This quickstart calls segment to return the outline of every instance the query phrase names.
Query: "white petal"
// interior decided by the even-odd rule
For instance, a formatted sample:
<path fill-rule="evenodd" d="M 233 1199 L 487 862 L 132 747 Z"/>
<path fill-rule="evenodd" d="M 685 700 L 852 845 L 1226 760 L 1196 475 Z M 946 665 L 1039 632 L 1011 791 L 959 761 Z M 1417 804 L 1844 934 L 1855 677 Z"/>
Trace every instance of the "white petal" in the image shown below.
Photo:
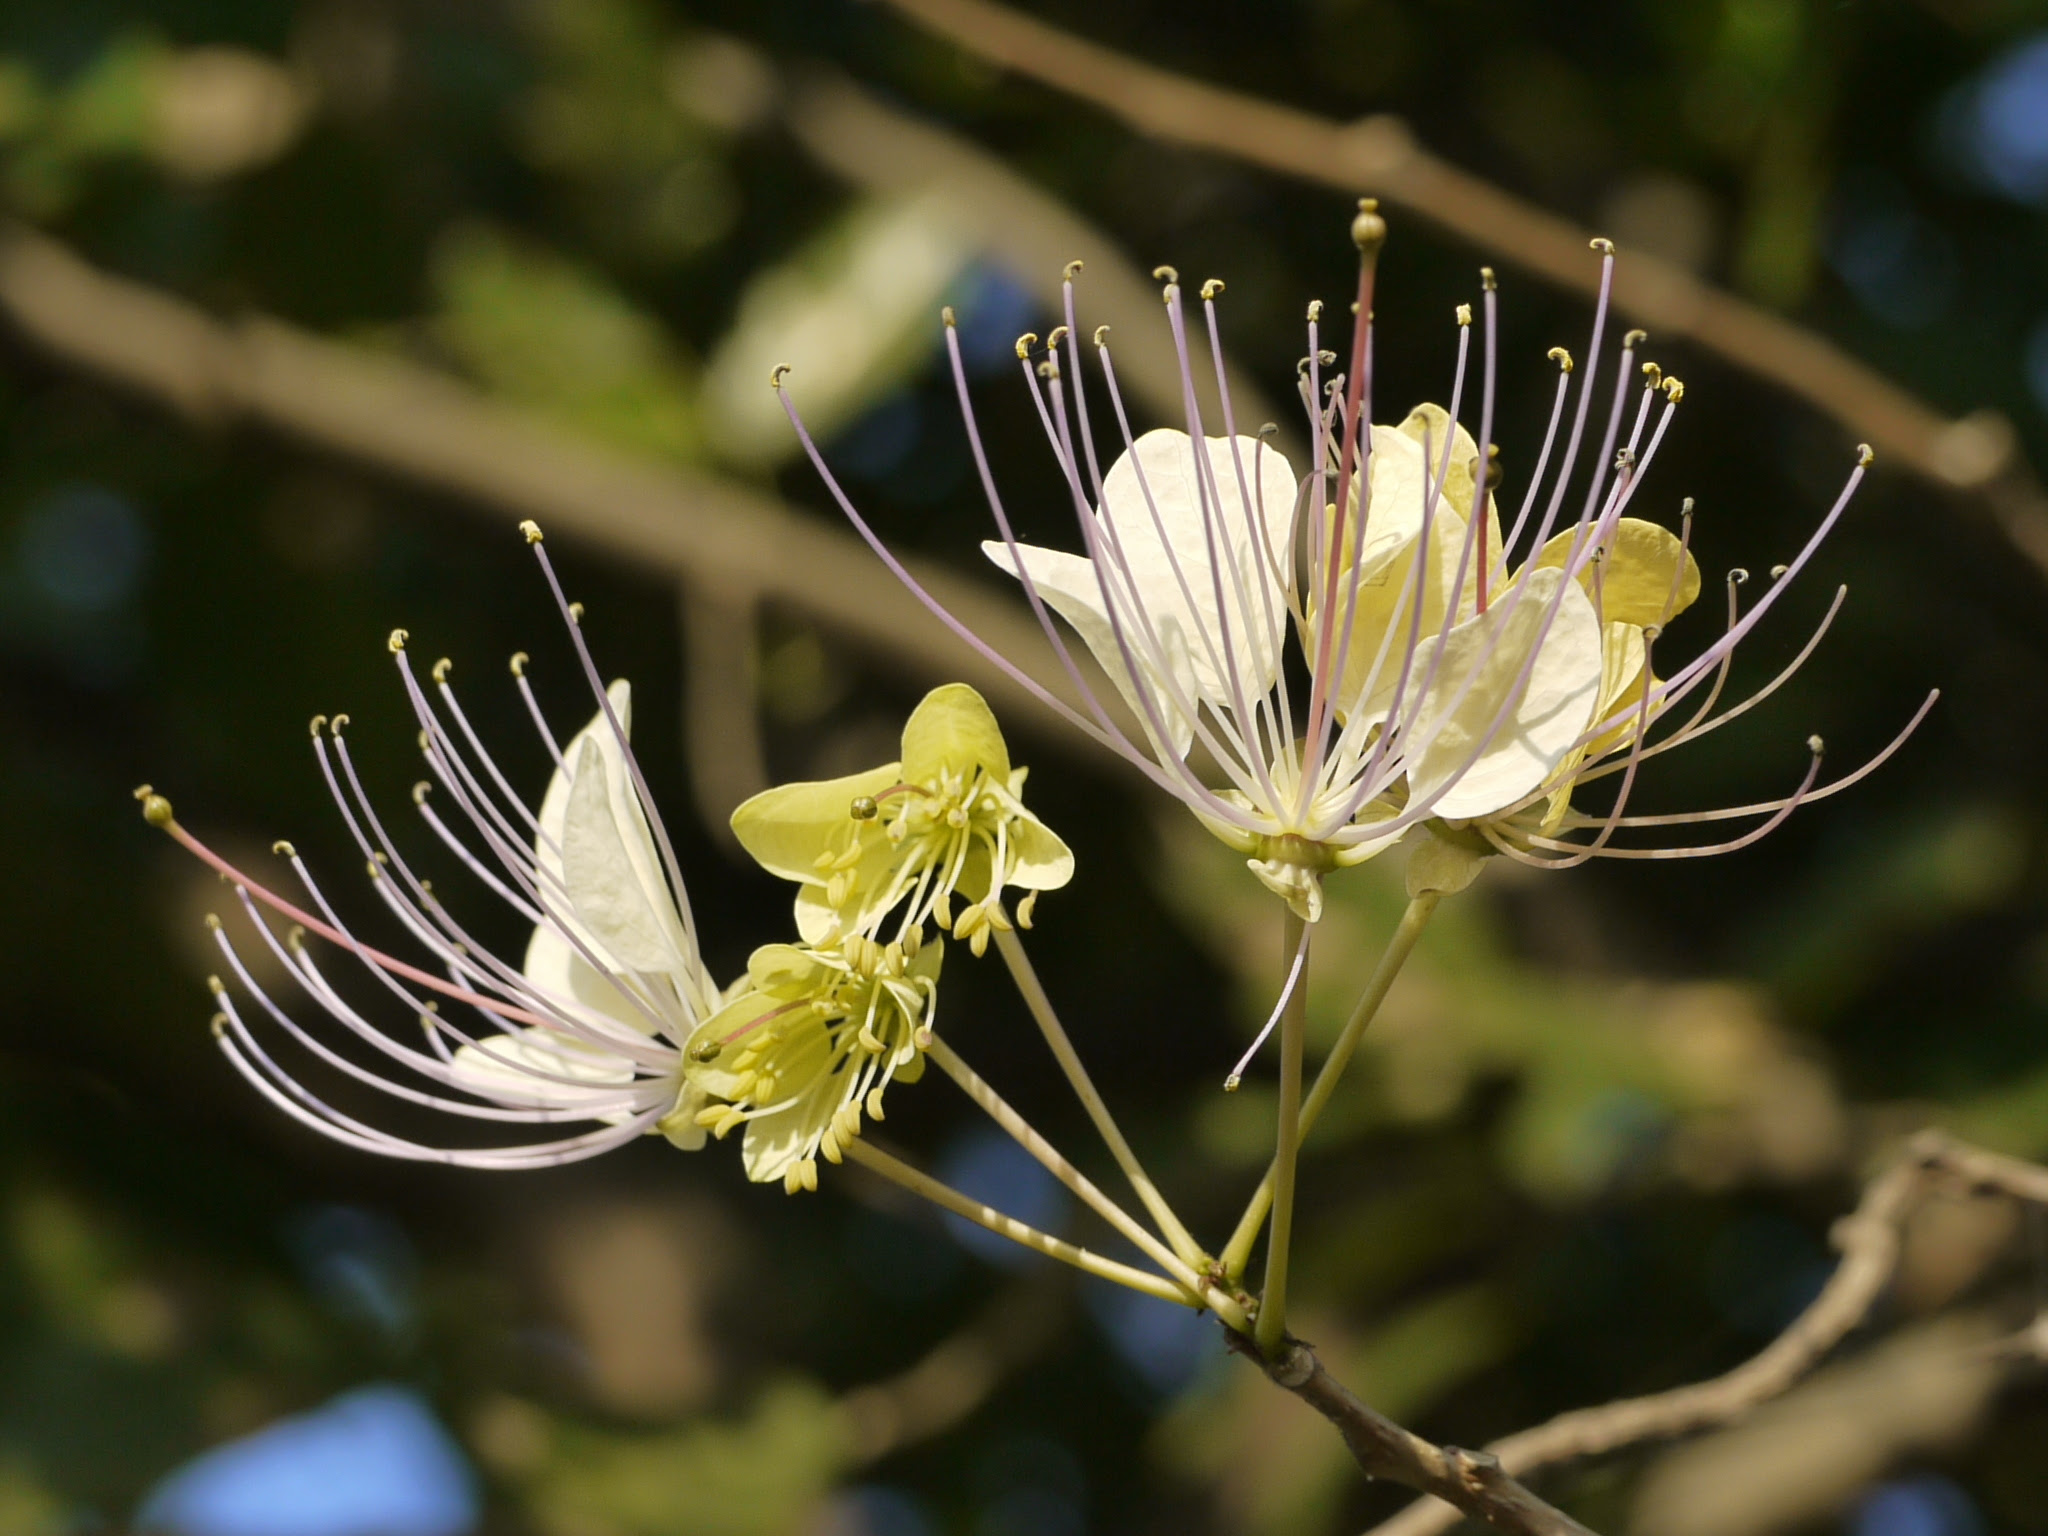
<path fill-rule="evenodd" d="M 652 1035 L 655 1025 L 646 1012 L 635 1006 L 614 982 L 583 958 L 563 935 L 550 926 L 538 926 L 531 935 L 521 969 L 524 977 L 553 1001 L 580 1005 L 592 1015 L 623 1025 L 639 1034 Z"/>
<path fill-rule="evenodd" d="M 557 923 L 573 932 L 603 962 L 666 974 L 697 1018 L 715 1009 L 717 990 L 682 929 L 645 816 L 627 770 L 624 750 L 601 710 L 564 746 L 564 768 L 556 768 L 542 801 L 535 852 L 546 908 Z M 615 915 L 622 902 L 629 912 L 625 943 L 658 935 L 656 942 L 639 944 L 631 955 L 620 949 L 585 910 L 586 905 Z M 621 732 L 631 736 L 631 687 L 623 678 L 612 683 L 606 693 Z M 615 993 L 601 982 L 591 990 L 578 981 L 574 995 L 609 1013 L 615 1009 L 599 998 Z M 593 750 L 598 771 L 579 797 L 577 792 Z M 573 878 L 567 855 L 573 840 L 579 849 Z M 644 1030 L 646 1020 L 628 1007 L 627 1017 Z M 567 911 L 560 896 L 565 887 L 569 897 Z"/>
<path fill-rule="evenodd" d="M 586 736 L 574 765 L 561 846 L 567 895 L 575 914 L 607 953 L 626 967 L 645 971 L 677 973 L 685 970 L 688 946 L 661 876 L 652 841 L 629 788 L 613 782 L 623 776 L 595 736 Z"/>
<path fill-rule="evenodd" d="M 1146 718 L 1146 709 L 1102 600 L 1101 588 L 1091 559 L 1033 545 L 1018 545 L 1026 572 L 1048 606 L 1070 623 L 1139 718 Z M 1150 698 L 1176 755 L 1185 756 L 1193 737 L 1193 723 L 1173 701 L 1176 694 L 1193 705 L 1197 700 L 1195 676 L 1179 621 L 1170 615 L 1151 613 L 1152 633 L 1165 655 L 1148 642 L 1143 624 L 1119 605 L 1124 640 L 1137 664 L 1146 696 Z M 986 540 L 982 547 L 989 560 L 1010 574 L 1018 574 L 1007 544 Z"/>
<path fill-rule="evenodd" d="M 507 1106 L 574 1109 L 594 1105 L 617 1106 L 621 1088 L 633 1081 L 634 1070 L 630 1061 L 542 1028 L 525 1028 L 460 1047 L 451 1061 L 451 1075 L 458 1086 Z"/>
<path fill-rule="evenodd" d="M 1222 707 L 1236 702 L 1223 668 L 1233 662 L 1246 704 L 1270 690 L 1277 675 L 1286 609 L 1280 575 L 1289 547 L 1297 482 L 1283 457 L 1250 437 L 1205 439 L 1206 461 L 1216 495 L 1212 497 L 1187 434 L 1158 428 L 1138 438 L 1104 476 L 1102 516 L 1112 530 L 1139 600 L 1156 619 L 1170 613 L 1182 628 L 1202 695 Z"/>
<path fill-rule="evenodd" d="M 1535 661 L 1526 686 L 1489 739 L 1488 730 L 1510 697 L 1562 579 L 1561 572 L 1536 571 L 1521 581 L 1519 602 L 1506 593 L 1488 610 L 1451 630 L 1430 693 L 1419 714 L 1418 751 L 1408 764 L 1412 801 L 1435 797 L 1432 814 L 1447 819 L 1475 818 L 1505 808 L 1537 788 L 1589 723 L 1598 695 L 1602 670 L 1600 627 L 1590 602 L 1575 582 L 1568 587 Z"/>

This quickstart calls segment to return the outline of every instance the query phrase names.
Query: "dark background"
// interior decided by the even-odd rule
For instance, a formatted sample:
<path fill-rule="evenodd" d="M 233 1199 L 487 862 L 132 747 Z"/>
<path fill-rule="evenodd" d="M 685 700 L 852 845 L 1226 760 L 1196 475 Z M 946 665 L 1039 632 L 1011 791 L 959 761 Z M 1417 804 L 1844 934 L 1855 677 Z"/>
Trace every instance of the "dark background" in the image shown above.
<path fill-rule="evenodd" d="M 1213 1327 L 970 1244 L 850 1169 L 802 1199 L 745 1184 L 731 1146 L 687 1158 L 654 1141 L 553 1173 L 493 1175 L 379 1162 L 321 1142 L 256 1099 L 211 1048 L 204 916 L 230 894 L 136 816 L 128 791 L 147 778 L 232 858 L 290 836 L 359 920 L 373 912 L 301 734 L 309 714 L 348 709 L 358 761 L 394 810 L 419 770 L 384 635 L 455 658 L 467 705 L 523 789 L 546 775 L 501 661 L 528 648 L 540 697 L 565 731 L 590 709 L 515 518 L 207 409 L 179 413 L 5 328 L 0 360 L 0 1532 L 118 1531 L 192 1457 L 265 1430 L 150 1517 L 191 1532 L 541 1532 L 575 1536 L 1356 1530 L 1400 1501 L 1358 1481 L 1328 1430 L 1223 1353 Z M 1765 1344 L 1826 1277 L 1829 1226 L 1899 1134 L 1936 1122 L 2018 1155 L 2048 1154 L 2048 894 L 2042 860 L 2048 585 L 1981 506 L 1881 462 L 1849 516 L 1736 666 L 1735 688 L 1773 676 L 1846 581 L 1850 600 L 1817 657 L 1763 708 L 1646 773 L 1641 809 L 1740 804 L 1795 784 L 1812 731 L 1847 765 L 1880 748 L 1933 685 L 1943 702 L 1879 775 L 1737 856 L 1537 875 L 1502 867 L 1445 911 L 1390 1005 L 1304 1172 L 1297 1324 L 1368 1398 L 1432 1435 L 1472 1445 L 1560 1409 L 1710 1375 Z M 1306 299 L 1349 297 L 1348 201 L 1223 159 L 1164 147 L 859 3 L 15 1 L 0 9 L 0 203 L 96 265 L 226 316 L 258 314 L 438 370 L 609 448 L 735 479 L 829 517 L 815 477 L 730 380 L 768 395 L 741 339 L 783 335 L 804 285 L 828 295 L 903 213 L 817 163 L 784 113 L 828 69 L 1000 163 L 1102 230 L 1134 266 L 1227 277 L 1226 340 L 1269 399 L 1288 399 Z M 1145 61 L 1340 119 L 1391 110 L 1452 162 L 1812 327 L 1952 416 L 1992 408 L 2048 459 L 2048 7 L 1997 0 L 1652 5 L 1303 0 L 1270 5 L 1118 2 L 1034 11 Z M 2023 1323 L 2047 1274 L 2028 1220 L 1992 1200 L 1949 1202 L 1918 1226 L 1872 1338 L 1768 1435 L 1631 1455 L 1545 1484 L 1603 1531 L 2048 1532 L 2048 1401 L 2029 1374 L 1951 1370 L 1972 1339 Z M 1041 903 L 1033 952 L 1131 1134 L 1198 1231 L 1219 1242 L 1266 1154 L 1271 1088 L 1217 1089 L 1276 985 L 1278 909 L 1227 854 L 1084 747 L 1013 720 L 1034 806 L 1077 850 L 1079 878 Z M 901 322 L 871 290 L 833 360 L 790 355 L 849 487 L 892 540 L 978 574 L 985 527 L 930 315 L 961 306 L 992 454 L 1027 536 L 1059 538 L 1059 491 L 1008 359 L 1008 336 L 1048 321 L 976 228 L 901 266 Z M 727 851 L 684 709 L 720 661 L 684 647 L 677 577 L 567 535 L 549 541 L 603 668 L 635 682 L 636 739 L 678 842 L 719 979 L 788 928 L 787 891 Z M 1719 572 L 1788 560 L 1852 462 L 1854 436 L 1729 364 L 1682 345 L 1652 349 L 1688 395 L 1644 497 L 1660 517 L 1692 495 L 1708 594 L 1668 642 L 1684 651 L 1716 632 Z M 1487 261 L 1502 269 L 1505 464 L 1529 462 L 1551 394 L 1550 344 L 1583 347 L 1588 305 L 1516 271 L 1513 229 L 1475 250 L 1395 211 L 1378 300 L 1382 420 L 1448 391 L 1457 304 Z M 755 614 L 753 683 L 769 772 L 790 779 L 884 759 L 907 706 L 934 680 L 781 603 Z M 1060 1144 L 1102 1162 L 999 969 L 948 960 L 948 1034 Z M 891 1143 L 1098 1244 L 937 1075 L 891 1098 Z M 1337 880 L 1315 1015 L 1327 1040 L 1400 908 L 1398 858 Z M 447 869 L 467 922 L 516 953 L 519 921 Z M 862 1454 L 885 1401 L 908 1415 L 897 1449 Z"/>

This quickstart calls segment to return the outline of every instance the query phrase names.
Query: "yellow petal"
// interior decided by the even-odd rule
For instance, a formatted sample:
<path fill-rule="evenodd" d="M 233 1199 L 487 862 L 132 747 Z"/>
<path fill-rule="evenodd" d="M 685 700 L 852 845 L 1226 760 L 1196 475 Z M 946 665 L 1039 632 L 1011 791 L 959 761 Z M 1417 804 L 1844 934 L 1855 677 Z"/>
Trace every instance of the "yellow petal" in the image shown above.
<path fill-rule="evenodd" d="M 730 825 L 743 847 L 770 873 L 805 884 L 816 880 L 818 855 L 843 850 L 849 835 L 878 838 L 882 835 L 880 818 L 857 822 L 852 810 L 855 800 L 875 798 L 901 781 L 901 766 L 893 762 L 868 771 L 830 780 L 794 783 L 774 787 L 750 798 L 733 812 Z"/>
<path fill-rule="evenodd" d="M 1702 588 L 1698 566 L 1677 536 L 1657 523 L 1626 517 L 1619 519 L 1600 564 L 1597 595 L 1603 621 L 1646 627 L 1661 626 L 1691 605 Z M 1575 534 L 1568 529 L 1549 540 L 1528 568 L 1563 568 Z M 1590 595 L 1595 595 L 1594 564 L 1588 561 L 1581 570 L 1580 581 Z"/>
<path fill-rule="evenodd" d="M 907 783 L 928 784 L 948 774 L 970 779 L 976 768 L 985 769 L 996 784 L 1007 784 L 1011 772 L 1008 752 L 998 724 L 982 696 L 968 684 L 951 683 L 933 690 L 921 701 L 906 723 L 902 740 L 902 773 Z"/>
<path fill-rule="evenodd" d="M 1009 876 L 1009 884 L 1025 890 L 1044 890 L 1057 889 L 1067 884 L 1074 873 L 1074 858 L 1070 849 L 1056 833 L 1028 813 L 1011 822 L 1008 835 L 1015 861 Z"/>

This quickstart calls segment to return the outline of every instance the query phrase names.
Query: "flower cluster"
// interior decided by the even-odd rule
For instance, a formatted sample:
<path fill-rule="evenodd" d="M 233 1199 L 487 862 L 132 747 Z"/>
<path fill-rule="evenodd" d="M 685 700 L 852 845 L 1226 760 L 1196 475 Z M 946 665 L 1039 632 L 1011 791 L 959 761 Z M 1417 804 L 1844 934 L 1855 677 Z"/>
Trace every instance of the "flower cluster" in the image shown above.
<path fill-rule="evenodd" d="M 421 822 L 467 871 L 534 926 L 518 966 L 493 954 L 448 910 L 391 839 L 352 762 L 341 716 L 313 720 L 316 759 L 384 907 L 428 954 L 428 969 L 365 944 L 338 913 L 291 844 L 278 843 L 312 910 L 250 878 L 180 826 L 162 795 L 139 789 L 146 817 L 220 872 L 282 972 L 379 1063 L 374 1068 L 300 1024 L 251 968 L 217 918 L 209 924 L 234 986 L 215 976 L 216 1035 L 226 1057 L 272 1104 L 349 1146 L 396 1157 L 502 1170 L 588 1158 L 648 1132 L 690 1151 L 743 1125 L 742 1158 L 751 1179 L 815 1189 L 818 1156 L 837 1162 L 891 1082 L 919 1077 L 933 1022 L 943 942 L 926 934 L 927 922 L 967 940 L 976 953 L 1012 920 L 1001 898 L 1010 887 L 1036 894 L 1070 878 L 1072 855 L 1021 803 L 1023 781 L 981 696 L 959 684 L 935 690 L 909 718 L 900 761 L 848 780 L 773 789 L 740 808 L 734 828 L 766 868 L 802 882 L 795 910 L 800 943 L 761 946 L 733 986 L 721 989 L 705 964 L 680 868 L 631 747 L 632 693 L 623 680 L 603 688 L 581 636 L 581 609 L 565 601 L 536 527 L 525 526 L 598 704 L 594 717 L 564 743 L 549 730 L 518 655 L 510 670 L 554 769 L 537 813 L 527 808 L 462 711 L 443 660 L 422 683 L 399 630 L 389 645 L 417 721 L 429 776 L 412 794 Z M 414 1106 L 499 1125 L 595 1127 L 522 1145 L 443 1148 L 383 1130 L 347 1112 L 283 1066 L 256 1028 L 266 1023 L 327 1071 Z M 330 978 L 308 937 L 340 949 L 417 1020 L 425 1039 L 412 1044 L 377 1026 Z M 449 1002 L 483 1019 L 481 1032 L 442 1011 Z M 281 935 L 265 911 L 292 925 Z"/>

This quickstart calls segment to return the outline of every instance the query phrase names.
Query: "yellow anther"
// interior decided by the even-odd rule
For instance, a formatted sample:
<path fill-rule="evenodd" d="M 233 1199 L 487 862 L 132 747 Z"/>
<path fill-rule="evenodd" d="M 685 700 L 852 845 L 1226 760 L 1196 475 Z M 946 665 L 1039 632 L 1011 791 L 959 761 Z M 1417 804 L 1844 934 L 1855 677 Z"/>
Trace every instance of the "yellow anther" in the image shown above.
<path fill-rule="evenodd" d="M 818 1188 L 818 1173 L 816 1160 L 808 1158 L 798 1164 L 796 1170 L 800 1177 L 804 1191 L 815 1193 Z"/>
<path fill-rule="evenodd" d="M 1495 271 L 1490 267 L 1483 267 L 1478 270 L 1484 291 L 1495 291 L 1497 287 L 1497 281 Z"/>
<path fill-rule="evenodd" d="M 1227 1093 L 1235 1093 L 1241 1085 L 1242 1080 L 1239 1074 L 1231 1073 L 1226 1078 L 1223 1084 L 1223 1090 Z"/>
<path fill-rule="evenodd" d="M 837 1165 L 843 1161 L 836 1128 L 829 1126 L 820 1136 L 819 1150 L 828 1162 Z"/>
<path fill-rule="evenodd" d="M 921 948 L 922 942 L 922 928 L 912 928 L 906 933 L 901 941 L 902 952 L 907 959 L 914 959 Z"/>
<path fill-rule="evenodd" d="M 1676 378 L 1668 377 L 1663 382 L 1662 387 L 1669 403 L 1674 404 L 1679 403 L 1684 397 L 1685 387 L 1682 381 Z"/>
<path fill-rule="evenodd" d="M 529 544 L 537 544 L 543 541 L 543 534 L 537 522 L 529 519 L 520 521 L 519 531 Z"/>
<path fill-rule="evenodd" d="M 401 627 L 391 631 L 387 641 L 389 651 L 396 654 L 404 651 L 409 637 L 407 631 Z"/>
<path fill-rule="evenodd" d="M 782 390 L 784 377 L 792 370 L 791 365 L 785 363 L 781 363 L 774 366 L 771 370 L 771 387 L 778 391 Z"/>
<path fill-rule="evenodd" d="M 1048 351 L 1054 351 L 1058 349 L 1070 334 L 1068 326 L 1059 325 L 1046 337 L 1046 344 Z"/>
<path fill-rule="evenodd" d="M 865 1097 L 865 1109 L 869 1118 L 878 1122 L 884 1120 L 882 1088 L 877 1087 L 869 1091 Z"/>
<path fill-rule="evenodd" d="M 1205 280 L 1200 290 L 1200 296 L 1205 301 L 1211 301 L 1218 295 L 1224 292 L 1226 285 L 1222 280 L 1215 278 Z"/>
<path fill-rule="evenodd" d="M 1785 564 L 1778 564 L 1773 567 L 1769 574 L 1773 580 L 1782 578 L 1789 570 L 1789 566 Z"/>
<path fill-rule="evenodd" d="M 1546 353 L 1547 358 L 1558 364 L 1562 373 L 1569 375 L 1573 370 L 1574 365 L 1571 355 L 1567 349 L 1561 346 L 1555 346 Z"/>
<path fill-rule="evenodd" d="M 1364 257 L 1374 257 L 1386 240 L 1388 231 L 1387 224 L 1378 212 L 1379 204 L 1377 198 L 1361 198 L 1358 203 L 1358 211 L 1351 224 L 1351 238 Z"/>
<path fill-rule="evenodd" d="M 422 780 L 415 783 L 411 792 L 413 802 L 417 805 L 424 805 L 431 793 L 433 786 L 429 781 Z"/>
<path fill-rule="evenodd" d="M 1604 256 L 1611 256 L 1614 251 L 1614 245 L 1611 239 L 1604 237 L 1595 237 L 1589 241 L 1589 248 Z"/>
<path fill-rule="evenodd" d="M 1857 462 L 1859 467 L 1867 469 L 1874 461 L 1874 451 L 1870 445 L 1866 443 L 1858 444 L 1857 453 Z"/>
<path fill-rule="evenodd" d="M 300 953 L 303 949 L 307 931 L 302 925 L 294 924 L 287 933 L 285 943 L 295 953 Z"/>
<path fill-rule="evenodd" d="M 329 717 L 323 714 L 315 714 L 309 722 L 309 735 L 317 740 Z"/>
<path fill-rule="evenodd" d="M 1325 305 L 1321 299 L 1311 300 L 1307 307 L 1306 318 L 1310 324 L 1319 322 Z"/>
<path fill-rule="evenodd" d="M 1027 930 L 1031 929 L 1039 892 L 1031 889 L 1020 901 L 1016 910 L 1016 919 L 1017 925 Z"/>
<path fill-rule="evenodd" d="M 1655 390 L 1661 387 L 1663 376 L 1660 365 L 1652 361 L 1645 361 L 1641 366 L 1641 371 L 1646 381 L 1646 388 Z"/>
<path fill-rule="evenodd" d="M 293 844 L 287 840 L 279 839 L 272 844 L 272 854 L 289 860 L 297 857 L 296 850 Z"/>
<path fill-rule="evenodd" d="M 1456 306 L 1455 313 L 1456 322 L 1461 328 L 1470 326 L 1472 322 L 1472 310 L 1470 305 L 1466 303 L 1461 303 Z"/>
<path fill-rule="evenodd" d="M 1093 343 L 1099 349 L 1106 347 L 1106 339 L 1110 332 L 1111 327 L 1106 324 L 1097 326 L 1093 334 Z"/>
<path fill-rule="evenodd" d="M 1750 572 L 1745 568 L 1737 567 L 1731 569 L 1728 574 L 1727 579 L 1730 584 L 1738 586 L 1746 583 L 1750 578 Z"/>
<path fill-rule="evenodd" d="M 1624 337 L 1624 350 L 1631 352 L 1648 340 L 1648 331 L 1639 328 L 1628 331 Z"/>
<path fill-rule="evenodd" d="M 383 872 L 376 860 L 373 858 L 366 861 L 366 869 L 369 878 L 373 881 L 383 878 Z"/>
<path fill-rule="evenodd" d="M 1178 272 L 1173 266 L 1161 265 L 1153 270 L 1152 277 L 1156 280 L 1171 286 L 1177 286 L 1180 280 Z"/>
<path fill-rule="evenodd" d="M 1809 751 L 1816 757 L 1822 756 L 1825 750 L 1823 738 L 1816 734 L 1808 737 L 1807 744 Z"/>
<path fill-rule="evenodd" d="M 345 713 L 339 713 L 330 718 L 329 725 L 330 735 L 339 738 L 345 726 L 349 725 L 351 717 Z"/>
<path fill-rule="evenodd" d="M 1063 272 L 1064 280 L 1070 282 L 1083 270 L 1084 262 L 1077 258 L 1066 263 Z"/>
<path fill-rule="evenodd" d="M 217 996 L 223 995 L 226 989 L 222 979 L 217 975 L 209 975 L 206 979 L 210 991 Z"/>
<path fill-rule="evenodd" d="M 210 931 L 217 932 L 221 930 L 222 926 L 221 920 L 217 914 L 208 912 L 203 919 L 205 925 Z"/>
<path fill-rule="evenodd" d="M 1039 339 L 1037 333 L 1025 332 L 1017 338 L 1014 345 L 1015 355 L 1020 360 L 1027 359 L 1032 348 Z"/>
<path fill-rule="evenodd" d="M 949 330 L 957 327 L 957 319 L 954 309 L 950 305 L 942 307 L 941 314 L 942 322 Z"/>
<path fill-rule="evenodd" d="M 528 653 L 521 651 L 514 653 L 509 661 L 509 670 L 514 677 L 523 677 L 526 667 L 530 660 Z"/>
<path fill-rule="evenodd" d="M 167 799 L 155 793 L 151 785 L 145 784 L 137 787 L 133 794 L 141 805 L 144 818 L 151 825 L 163 829 L 172 825 L 174 819 L 171 804 Z"/>
<path fill-rule="evenodd" d="M 452 670 L 452 660 L 444 657 L 436 661 L 431 671 L 432 680 L 438 685 L 445 685 L 448 677 Z"/>

